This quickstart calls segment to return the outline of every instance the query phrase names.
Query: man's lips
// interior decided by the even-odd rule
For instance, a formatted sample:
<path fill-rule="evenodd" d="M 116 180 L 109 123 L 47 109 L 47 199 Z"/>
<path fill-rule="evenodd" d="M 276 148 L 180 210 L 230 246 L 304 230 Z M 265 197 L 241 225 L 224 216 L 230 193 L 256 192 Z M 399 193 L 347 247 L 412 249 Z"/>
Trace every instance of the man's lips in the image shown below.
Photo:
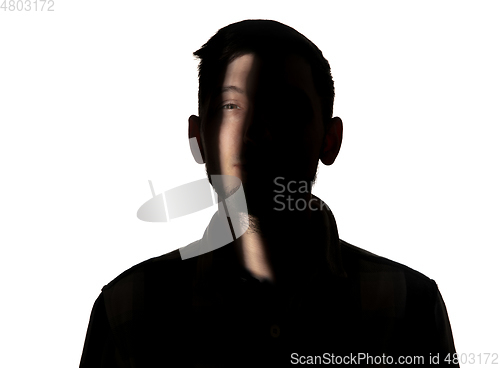
<path fill-rule="evenodd" d="M 235 163 L 233 166 L 239 170 L 241 170 L 247 173 L 254 172 L 258 172 L 259 166 L 258 164 L 254 162 L 245 161 L 242 161 Z"/>
<path fill-rule="evenodd" d="M 242 167 L 249 166 L 250 162 L 251 161 L 245 160 L 238 160 L 238 161 L 234 163 L 234 166 Z"/>
<path fill-rule="evenodd" d="M 254 161 L 240 161 L 236 163 L 235 162 L 234 166 L 247 168 L 250 167 L 254 167 L 258 166 L 258 163 Z"/>
<path fill-rule="evenodd" d="M 266 177 L 270 175 L 270 174 L 274 172 L 269 164 L 269 161 L 264 161 L 260 162 L 256 161 L 247 161 L 243 162 L 234 163 L 233 167 L 243 172 L 247 175 L 254 177 Z"/>

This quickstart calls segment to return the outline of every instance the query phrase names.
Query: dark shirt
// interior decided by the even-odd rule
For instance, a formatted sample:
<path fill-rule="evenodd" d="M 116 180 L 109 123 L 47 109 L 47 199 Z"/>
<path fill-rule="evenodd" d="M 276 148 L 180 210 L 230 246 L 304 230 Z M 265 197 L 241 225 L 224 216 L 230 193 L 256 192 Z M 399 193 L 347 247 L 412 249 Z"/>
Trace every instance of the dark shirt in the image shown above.
<path fill-rule="evenodd" d="M 310 244 L 303 245 L 321 250 L 324 261 L 319 263 L 309 275 L 285 286 L 278 286 L 255 279 L 235 260 L 229 245 L 199 256 L 182 260 L 179 250 L 143 262 L 126 271 L 103 288 L 92 310 L 80 367 L 152 367 L 285 366 L 314 361 L 329 365 L 342 359 L 345 365 L 371 366 L 380 363 L 397 363 L 399 359 L 412 359 L 413 365 L 426 366 L 439 354 L 439 363 L 450 367 L 444 360 L 455 352 L 451 330 L 444 302 L 435 282 L 422 274 L 405 266 L 362 250 L 339 239 L 334 218 L 328 207 L 315 213 L 315 226 Z M 194 249 L 207 246 L 211 239 L 211 230 L 220 218 L 215 214 L 202 239 L 189 245 Z"/>

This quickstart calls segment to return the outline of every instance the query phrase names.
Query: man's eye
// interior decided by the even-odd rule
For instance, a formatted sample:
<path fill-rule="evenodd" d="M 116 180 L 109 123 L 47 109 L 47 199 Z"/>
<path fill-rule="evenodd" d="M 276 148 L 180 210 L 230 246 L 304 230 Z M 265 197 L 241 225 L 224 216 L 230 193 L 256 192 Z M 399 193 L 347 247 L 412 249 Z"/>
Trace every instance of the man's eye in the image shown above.
<path fill-rule="evenodd" d="M 239 106 L 235 104 L 231 103 L 227 104 L 226 104 L 221 107 L 223 109 L 239 109 Z"/>

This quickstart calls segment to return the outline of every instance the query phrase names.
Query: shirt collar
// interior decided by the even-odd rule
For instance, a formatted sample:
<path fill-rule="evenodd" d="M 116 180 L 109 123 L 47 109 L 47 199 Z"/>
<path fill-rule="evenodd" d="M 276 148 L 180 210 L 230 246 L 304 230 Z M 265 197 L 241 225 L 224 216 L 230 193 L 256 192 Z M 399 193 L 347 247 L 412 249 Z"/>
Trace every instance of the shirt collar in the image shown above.
<path fill-rule="evenodd" d="M 215 213 L 205 231 L 203 237 L 198 241 L 189 245 L 190 248 L 183 250 L 185 255 L 191 252 L 200 254 L 197 258 L 197 275 L 195 279 L 195 285 L 200 285 L 206 280 L 218 274 L 219 269 L 223 274 L 223 278 L 228 279 L 231 274 L 238 278 L 249 278 L 249 273 L 240 266 L 231 246 L 232 242 L 227 237 L 227 233 L 230 233 L 224 216 L 222 216 L 219 211 Z M 315 231 L 322 232 L 316 239 L 320 239 L 321 244 L 316 245 L 323 248 L 327 267 L 319 268 L 315 276 L 326 273 L 331 276 L 346 277 L 342 263 L 340 243 L 336 222 L 332 212 L 325 202 L 312 194 L 314 200 L 310 201 L 312 210 Z M 222 247 L 221 244 L 227 244 Z"/>

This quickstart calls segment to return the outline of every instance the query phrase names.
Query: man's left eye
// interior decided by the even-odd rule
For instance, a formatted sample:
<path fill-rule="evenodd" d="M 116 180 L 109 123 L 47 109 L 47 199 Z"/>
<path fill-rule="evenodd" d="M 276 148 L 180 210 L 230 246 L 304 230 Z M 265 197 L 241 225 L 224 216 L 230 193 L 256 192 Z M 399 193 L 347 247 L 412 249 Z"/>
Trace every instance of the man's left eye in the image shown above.
<path fill-rule="evenodd" d="M 223 109 L 239 109 L 239 106 L 235 104 L 231 103 L 227 104 L 226 104 L 221 107 Z"/>

